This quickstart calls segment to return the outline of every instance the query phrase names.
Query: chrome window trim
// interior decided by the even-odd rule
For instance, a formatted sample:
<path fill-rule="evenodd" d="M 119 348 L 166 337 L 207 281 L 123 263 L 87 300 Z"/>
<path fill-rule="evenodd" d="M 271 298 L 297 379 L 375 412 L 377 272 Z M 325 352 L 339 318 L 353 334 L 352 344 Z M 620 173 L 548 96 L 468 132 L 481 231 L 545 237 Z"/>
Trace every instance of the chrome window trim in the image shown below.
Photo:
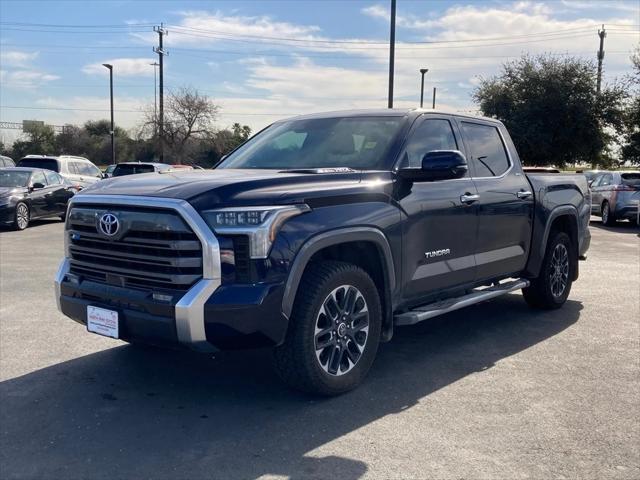
<path fill-rule="evenodd" d="M 221 268 L 219 243 L 214 234 L 196 210 L 185 200 L 169 198 L 119 195 L 103 195 L 81 194 L 73 197 L 69 203 L 68 212 L 76 205 L 96 204 L 102 206 L 124 206 L 162 208 L 176 211 L 192 230 L 201 242 L 203 259 L 203 278 L 190 288 L 177 303 L 175 309 L 175 317 L 178 340 L 193 349 L 201 351 L 214 351 L 215 349 L 206 339 L 204 320 L 204 305 L 211 295 L 221 285 Z M 61 285 L 65 276 L 69 271 L 70 264 L 69 259 L 65 256 L 62 261 L 55 278 L 55 286 L 58 308 L 60 309 Z"/>

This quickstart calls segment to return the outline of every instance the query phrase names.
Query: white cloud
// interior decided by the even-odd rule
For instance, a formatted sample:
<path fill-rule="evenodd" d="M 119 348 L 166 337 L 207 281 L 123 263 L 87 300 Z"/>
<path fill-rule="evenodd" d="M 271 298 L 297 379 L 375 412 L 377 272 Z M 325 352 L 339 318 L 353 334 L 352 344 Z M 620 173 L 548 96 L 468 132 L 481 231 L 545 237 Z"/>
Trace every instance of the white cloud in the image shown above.
<path fill-rule="evenodd" d="M 0 79 L 2 80 L 3 86 L 13 89 L 32 89 L 40 87 L 49 82 L 57 80 L 60 78 L 59 76 L 36 70 L 31 69 L 29 70 L 23 69 L 25 70 L 3 70 L 0 74 Z"/>
<path fill-rule="evenodd" d="M 102 64 L 109 64 L 113 65 L 114 76 L 153 76 L 154 72 L 153 68 L 150 64 L 154 63 L 156 59 L 150 58 L 116 58 L 86 65 L 82 69 L 83 72 L 89 75 L 101 74 L 105 75 L 108 74 L 108 70 Z"/>
<path fill-rule="evenodd" d="M 639 7 L 637 1 L 632 0 L 630 1 L 620 1 L 608 0 L 604 5 L 603 2 L 579 0 L 561 0 L 561 4 L 569 9 L 580 10 L 589 10 L 605 8 L 608 10 L 616 10 L 626 12 L 638 12 Z"/>
<path fill-rule="evenodd" d="M 4 66 L 11 66 L 24 67 L 31 64 L 38 56 L 39 52 L 30 52 L 14 51 L 10 50 L 8 51 L 4 51 L 0 49 L 0 63 Z"/>

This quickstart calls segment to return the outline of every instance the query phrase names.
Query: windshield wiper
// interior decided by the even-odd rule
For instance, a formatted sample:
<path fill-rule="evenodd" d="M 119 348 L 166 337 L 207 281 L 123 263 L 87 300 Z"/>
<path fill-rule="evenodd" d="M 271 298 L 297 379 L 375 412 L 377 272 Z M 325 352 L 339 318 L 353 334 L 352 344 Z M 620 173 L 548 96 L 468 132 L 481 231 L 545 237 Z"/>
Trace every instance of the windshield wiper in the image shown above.
<path fill-rule="evenodd" d="M 349 173 L 357 171 L 349 167 L 325 167 L 321 168 L 308 168 L 290 169 L 282 170 L 278 173 L 301 173 L 316 174 L 339 173 Z"/>

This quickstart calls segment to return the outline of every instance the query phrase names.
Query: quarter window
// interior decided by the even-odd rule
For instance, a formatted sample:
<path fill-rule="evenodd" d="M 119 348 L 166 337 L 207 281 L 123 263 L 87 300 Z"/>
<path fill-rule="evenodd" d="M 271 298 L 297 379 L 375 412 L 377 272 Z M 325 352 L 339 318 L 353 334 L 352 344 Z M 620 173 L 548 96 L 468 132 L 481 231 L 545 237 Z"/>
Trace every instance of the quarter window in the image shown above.
<path fill-rule="evenodd" d="M 444 119 L 426 119 L 419 125 L 411 135 L 405 150 L 402 167 L 420 167 L 425 154 L 431 151 L 438 150 L 459 150 L 450 122 Z"/>
<path fill-rule="evenodd" d="M 505 147 L 500 136 L 497 127 L 473 123 L 463 122 L 462 127 L 464 135 L 469 147 L 472 161 L 474 165 L 475 173 L 476 177 L 485 177 L 500 176 L 508 170 L 509 166 L 509 162 Z"/>

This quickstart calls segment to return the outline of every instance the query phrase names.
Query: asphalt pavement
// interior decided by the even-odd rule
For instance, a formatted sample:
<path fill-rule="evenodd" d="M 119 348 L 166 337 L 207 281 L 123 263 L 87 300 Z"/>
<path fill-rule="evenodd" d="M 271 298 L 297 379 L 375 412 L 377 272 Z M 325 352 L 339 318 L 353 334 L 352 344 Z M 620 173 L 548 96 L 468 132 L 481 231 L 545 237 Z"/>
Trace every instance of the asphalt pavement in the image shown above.
<path fill-rule="evenodd" d="M 41 220 L 24 232 L 0 231 L 0 478 L 72 479 L 163 478 L 191 479 L 278 478 L 501 479 L 542 478 L 640 479 L 640 241 L 637 230 L 626 224 L 608 229 L 592 221 L 592 245 L 565 307 L 553 312 L 530 310 L 517 293 L 410 327 L 398 329 L 392 342 L 383 345 L 365 385 L 339 398 L 317 399 L 285 389 L 271 369 L 269 351 L 221 353 L 214 356 L 134 347 L 92 334 L 56 311 L 52 280 L 62 253 L 62 222 Z"/>

